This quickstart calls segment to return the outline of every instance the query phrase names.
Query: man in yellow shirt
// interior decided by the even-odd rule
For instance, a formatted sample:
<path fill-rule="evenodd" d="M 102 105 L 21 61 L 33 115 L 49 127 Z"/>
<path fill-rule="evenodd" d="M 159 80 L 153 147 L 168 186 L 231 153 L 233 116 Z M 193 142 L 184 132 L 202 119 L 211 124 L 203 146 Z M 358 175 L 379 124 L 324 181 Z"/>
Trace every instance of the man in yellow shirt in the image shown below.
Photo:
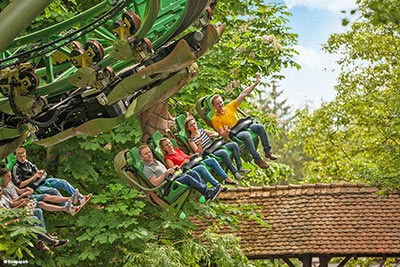
<path fill-rule="evenodd" d="M 246 96 L 253 91 L 256 86 L 260 83 L 260 77 L 258 74 L 254 83 L 249 87 L 242 91 L 240 95 L 233 101 L 226 105 L 224 103 L 222 96 L 218 94 L 212 97 L 211 102 L 216 111 L 212 119 L 212 124 L 215 130 L 222 136 L 228 140 L 230 129 L 237 123 L 238 119 L 236 111 Z M 269 167 L 269 166 L 261 157 L 258 153 L 250 133 L 247 131 L 241 131 L 235 136 L 244 142 L 246 147 L 249 151 L 257 165 L 261 168 L 265 169 Z M 265 128 L 262 124 L 254 123 L 249 126 L 249 128 L 258 135 L 261 141 L 263 148 L 266 157 L 272 160 L 276 160 L 278 158 L 271 152 L 271 148 Z"/>

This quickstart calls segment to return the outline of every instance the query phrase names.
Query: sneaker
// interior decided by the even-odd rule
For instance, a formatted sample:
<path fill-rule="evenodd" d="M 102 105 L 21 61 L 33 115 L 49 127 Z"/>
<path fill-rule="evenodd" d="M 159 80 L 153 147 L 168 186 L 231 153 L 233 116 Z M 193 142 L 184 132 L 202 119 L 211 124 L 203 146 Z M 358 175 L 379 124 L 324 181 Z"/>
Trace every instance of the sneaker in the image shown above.
<path fill-rule="evenodd" d="M 83 205 L 81 205 L 71 208 L 70 212 L 69 213 L 73 216 L 74 216 L 82 209 Z"/>
<path fill-rule="evenodd" d="M 269 152 L 265 154 L 266 157 L 272 160 L 275 160 L 279 158 L 271 152 Z"/>
<path fill-rule="evenodd" d="M 46 244 L 42 241 L 38 242 L 35 246 L 36 248 L 42 251 L 46 252 L 50 250 L 50 248 L 46 246 Z"/>
<path fill-rule="evenodd" d="M 85 196 L 80 198 L 79 200 L 79 204 L 83 206 L 89 201 L 92 196 L 91 192 L 90 194 L 89 194 Z"/>
<path fill-rule="evenodd" d="M 245 175 L 251 171 L 252 170 L 247 170 L 243 168 L 240 168 L 238 171 L 240 174 Z"/>
<path fill-rule="evenodd" d="M 265 169 L 269 168 L 269 166 L 264 160 L 260 159 L 256 160 L 255 162 L 261 169 Z"/>
<path fill-rule="evenodd" d="M 221 192 L 225 192 L 229 191 L 229 188 L 227 187 L 222 187 Z"/>
<path fill-rule="evenodd" d="M 79 198 L 79 191 L 76 187 L 75 191 L 71 197 L 71 201 L 73 205 L 74 205 L 78 204 Z"/>
<path fill-rule="evenodd" d="M 239 181 L 243 179 L 243 176 L 238 172 L 237 171 L 234 175 L 235 179 Z"/>
<path fill-rule="evenodd" d="M 209 191 L 206 197 L 206 202 L 209 202 L 215 200 L 218 195 L 221 191 L 221 185 L 218 185 L 214 188 L 209 190 Z"/>
<path fill-rule="evenodd" d="M 50 246 L 53 248 L 60 248 L 65 246 L 70 241 L 67 239 L 64 239 L 60 240 L 56 240 L 56 242 Z"/>
<path fill-rule="evenodd" d="M 70 213 L 72 208 L 72 202 L 70 198 L 67 202 L 66 208 L 65 212 Z"/>
<path fill-rule="evenodd" d="M 237 185 L 237 183 L 229 178 L 226 178 L 225 181 L 226 184 L 235 185 Z"/>

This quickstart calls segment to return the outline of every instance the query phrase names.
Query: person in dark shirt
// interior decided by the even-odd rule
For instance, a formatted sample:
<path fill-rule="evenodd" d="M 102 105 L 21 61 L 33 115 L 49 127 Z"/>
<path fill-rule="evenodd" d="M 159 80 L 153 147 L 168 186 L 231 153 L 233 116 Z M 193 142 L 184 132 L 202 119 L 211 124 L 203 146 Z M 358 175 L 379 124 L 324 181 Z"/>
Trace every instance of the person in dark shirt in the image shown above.
<path fill-rule="evenodd" d="M 12 169 L 12 176 L 14 180 L 14 184 L 20 189 L 24 188 L 28 186 L 31 187 L 33 183 L 43 175 L 47 175 L 44 170 L 38 169 L 36 165 L 26 159 L 27 157 L 25 148 L 19 147 L 16 151 L 16 155 L 17 161 Z M 40 184 L 37 188 L 33 188 L 39 191 L 44 194 L 46 194 L 62 196 L 58 189 L 61 189 L 69 194 L 69 196 L 77 196 L 72 199 L 72 204 L 74 205 L 78 204 L 83 205 L 92 198 L 92 194 L 84 195 L 80 194 L 78 189 L 73 187 L 69 182 L 63 179 L 53 178 L 47 178 L 44 183 Z"/>

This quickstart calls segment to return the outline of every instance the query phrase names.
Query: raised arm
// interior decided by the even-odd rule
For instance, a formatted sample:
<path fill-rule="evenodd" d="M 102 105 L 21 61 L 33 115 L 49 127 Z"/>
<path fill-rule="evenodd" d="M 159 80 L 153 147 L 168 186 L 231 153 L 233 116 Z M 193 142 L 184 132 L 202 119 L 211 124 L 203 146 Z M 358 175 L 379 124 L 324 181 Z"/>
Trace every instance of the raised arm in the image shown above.
<path fill-rule="evenodd" d="M 239 106 L 241 103 L 247 95 L 251 93 L 254 89 L 260 82 L 260 75 L 258 74 L 257 73 L 255 82 L 250 86 L 242 91 L 238 97 L 237 96 L 236 100 Z"/>

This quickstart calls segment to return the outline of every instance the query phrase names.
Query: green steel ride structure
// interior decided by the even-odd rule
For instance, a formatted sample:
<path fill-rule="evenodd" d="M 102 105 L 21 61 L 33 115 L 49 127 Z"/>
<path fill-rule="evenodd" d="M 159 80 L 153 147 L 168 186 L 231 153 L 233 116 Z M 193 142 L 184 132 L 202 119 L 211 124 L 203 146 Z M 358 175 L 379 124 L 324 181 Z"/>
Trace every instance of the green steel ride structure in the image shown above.
<path fill-rule="evenodd" d="M 138 115 L 158 101 L 167 99 L 195 77 L 198 71 L 196 60 L 210 49 L 219 39 L 223 31 L 223 26 L 213 26 L 210 22 L 215 1 L 207 0 L 107 0 L 69 19 L 29 34 L 22 34 L 26 28 L 53 1 L 49 0 L 36 1 L 13 0 L 6 7 L 1 6 L 0 19 L 0 32 L 2 36 L 0 43 L 0 153 L 3 160 L 30 136 L 40 145 L 48 146 L 56 144 L 80 134 L 94 135 L 118 126 L 129 118 Z"/>
<path fill-rule="evenodd" d="M 67 20 L 29 34 L 22 34 L 34 19 L 42 13 L 52 0 L 33 1 L 21 0 L 13 0 L 8 5 L 0 4 L 0 32 L 2 36 L 0 43 L 0 154 L 2 160 L 8 156 L 30 136 L 34 142 L 44 146 L 51 146 L 80 134 L 94 135 L 118 126 L 132 116 L 137 116 L 161 101 L 165 101 L 196 76 L 198 72 L 196 60 L 210 49 L 219 39 L 225 26 L 213 26 L 210 22 L 216 2 L 211 0 L 107 0 Z M 145 193 L 149 201 L 176 214 L 180 211 L 192 191 L 187 186 L 171 180 L 167 180 L 157 187 L 152 186 L 143 174 L 140 158 L 136 148 L 120 152 L 115 158 L 114 165 L 118 173 L 128 184 Z M 165 183 L 170 183 L 170 190 L 164 193 Z"/>

